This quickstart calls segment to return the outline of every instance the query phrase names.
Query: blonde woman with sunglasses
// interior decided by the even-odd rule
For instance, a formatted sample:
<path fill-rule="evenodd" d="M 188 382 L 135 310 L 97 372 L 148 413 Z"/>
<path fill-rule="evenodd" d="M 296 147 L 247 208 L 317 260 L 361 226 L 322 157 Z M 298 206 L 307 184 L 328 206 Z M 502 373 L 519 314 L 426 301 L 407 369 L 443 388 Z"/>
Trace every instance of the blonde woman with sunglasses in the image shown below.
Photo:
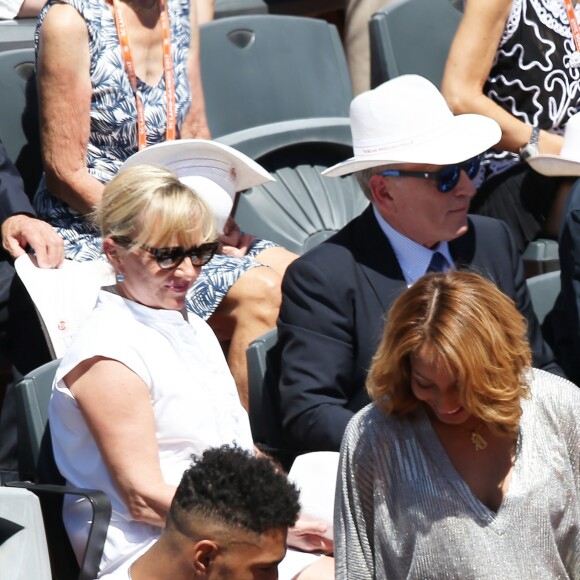
<path fill-rule="evenodd" d="M 248 450 L 253 448 L 248 417 L 239 400 L 235 384 L 215 335 L 204 321 L 186 311 L 185 300 L 202 267 L 217 250 L 214 218 L 202 200 L 167 169 L 142 166 L 123 171 L 106 186 L 101 203 L 93 216 L 102 234 L 104 251 L 116 274 L 116 285 L 102 289 L 93 313 L 76 335 L 57 372 L 49 412 L 55 459 L 62 474 L 71 485 L 104 490 L 111 500 L 113 511 L 101 564 L 101 575 L 110 572 L 148 548 L 160 534 L 173 496 L 183 472 L 190 466 L 192 454 L 200 455 L 207 447 L 235 443 Z M 75 551 L 80 558 L 86 540 L 90 510 L 85 501 L 66 500 L 63 517 Z"/>

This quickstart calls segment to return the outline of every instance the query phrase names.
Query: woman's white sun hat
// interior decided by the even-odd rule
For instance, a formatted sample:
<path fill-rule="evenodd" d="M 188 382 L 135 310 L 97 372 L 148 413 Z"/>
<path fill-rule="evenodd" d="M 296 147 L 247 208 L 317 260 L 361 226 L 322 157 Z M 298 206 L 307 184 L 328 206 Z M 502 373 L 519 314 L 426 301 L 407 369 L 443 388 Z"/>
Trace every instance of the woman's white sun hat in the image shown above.
<path fill-rule="evenodd" d="M 273 177 L 260 165 L 246 155 L 229 146 L 214 141 L 201 139 L 181 139 L 152 145 L 136 153 L 126 160 L 119 171 L 139 165 L 155 165 L 164 167 L 174 172 L 183 183 L 194 190 L 207 204 L 215 217 L 217 229 L 221 232 L 232 209 L 236 193 L 261 184 L 274 181 Z"/>
<path fill-rule="evenodd" d="M 339 176 L 374 167 L 405 163 L 443 165 L 455 164 L 471 158 L 485 151 L 497 143 L 501 137 L 501 129 L 493 119 L 477 114 L 453 115 L 441 93 L 429 80 L 417 75 L 404 75 L 388 81 L 374 89 L 360 94 L 351 102 L 350 117 L 354 156 L 325 170 L 322 175 Z"/>
<path fill-rule="evenodd" d="M 577 113 L 570 117 L 565 127 L 564 142 L 561 151 L 559 155 L 545 154 L 538 154 L 526 160 L 535 171 L 546 176 L 580 176 L 580 113 Z"/>

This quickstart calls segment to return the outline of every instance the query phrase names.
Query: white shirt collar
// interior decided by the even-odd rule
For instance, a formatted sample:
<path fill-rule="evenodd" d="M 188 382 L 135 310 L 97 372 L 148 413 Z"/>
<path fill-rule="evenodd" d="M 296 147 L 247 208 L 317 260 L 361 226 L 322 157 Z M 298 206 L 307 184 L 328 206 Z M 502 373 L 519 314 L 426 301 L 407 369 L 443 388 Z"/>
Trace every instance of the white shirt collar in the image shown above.
<path fill-rule="evenodd" d="M 411 286 L 415 281 L 425 274 L 434 253 L 438 251 L 446 258 L 451 268 L 454 268 L 454 261 L 450 253 L 447 241 L 440 242 L 434 249 L 427 248 L 405 236 L 393 228 L 380 214 L 373 204 L 374 214 L 381 229 L 388 239 L 393 249 L 406 281 L 407 286 Z"/>

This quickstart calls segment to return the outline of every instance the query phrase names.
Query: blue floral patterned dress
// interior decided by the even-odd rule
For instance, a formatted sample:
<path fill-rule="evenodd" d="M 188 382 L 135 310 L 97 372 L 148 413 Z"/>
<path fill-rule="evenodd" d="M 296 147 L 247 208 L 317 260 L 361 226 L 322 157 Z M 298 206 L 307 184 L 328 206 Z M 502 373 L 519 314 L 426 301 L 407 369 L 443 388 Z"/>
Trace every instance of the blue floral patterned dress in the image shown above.
<path fill-rule="evenodd" d="M 89 37 L 91 92 L 90 133 L 87 151 L 87 171 L 102 183 L 108 182 L 117 172 L 124 161 L 137 151 L 137 113 L 134 95 L 124 66 L 112 10 L 104 0 L 50 0 L 40 15 L 35 37 L 37 51 L 40 28 L 50 6 L 58 2 L 67 3 L 76 9 L 86 22 Z M 82 261 L 103 258 L 100 234 L 87 218 L 50 193 L 43 175 L 34 202 L 38 216 L 48 221 L 65 240 L 66 258 Z M 262 265 L 252 258 L 262 250 L 276 244 L 258 239 L 245 259 L 217 255 L 202 271 L 188 298 L 188 309 L 205 319 L 209 318 L 233 283 L 249 268 Z M 175 84 L 178 135 L 191 103 L 187 70 L 187 61 L 190 42 L 190 0 L 168 0 Z M 151 86 L 138 79 L 138 89 L 144 106 L 148 146 L 164 141 L 166 133 L 166 101 L 165 78 L 162 73 L 158 85 Z"/>

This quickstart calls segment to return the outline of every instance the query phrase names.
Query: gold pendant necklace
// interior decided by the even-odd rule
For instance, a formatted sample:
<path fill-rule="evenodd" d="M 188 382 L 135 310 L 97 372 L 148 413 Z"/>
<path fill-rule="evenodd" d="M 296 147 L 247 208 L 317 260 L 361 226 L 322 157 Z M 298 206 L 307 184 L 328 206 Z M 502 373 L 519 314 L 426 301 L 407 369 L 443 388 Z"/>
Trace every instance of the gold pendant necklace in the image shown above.
<path fill-rule="evenodd" d="M 470 437 L 471 441 L 474 446 L 476 451 L 484 450 L 488 444 L 485 438 L 479 433 L 476 431 L 479 426 L 470 432 Z"/>
<path fill-rule="evenodd" d="M 478 430 L 484 422 L 482 420 L 476 427 L 471 430 L 467 431 L 468 430 L 462 429 L 469 433 L 471 441 L 476 451 L 484 450 L 488 446 L 488 442 Z"/>

